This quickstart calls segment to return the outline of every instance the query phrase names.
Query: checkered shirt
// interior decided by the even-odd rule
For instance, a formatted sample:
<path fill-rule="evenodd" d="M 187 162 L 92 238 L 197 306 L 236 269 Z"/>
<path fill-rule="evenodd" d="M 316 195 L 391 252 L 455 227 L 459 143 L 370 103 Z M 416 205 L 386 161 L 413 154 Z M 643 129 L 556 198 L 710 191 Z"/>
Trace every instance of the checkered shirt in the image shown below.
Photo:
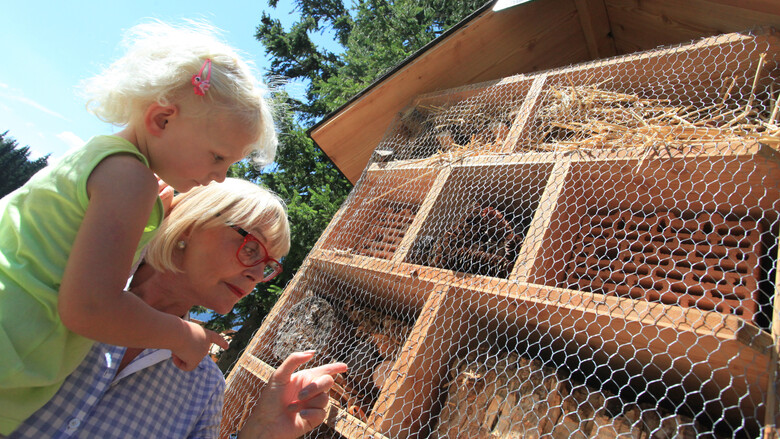
<path fill-rule="evenodd" d="M 125 348 L 96 343 L 84 361 L 67 379 L 54 398 L 29 418 L 10 435 L 9 439 L 30 438 L 217 438 L 225 389 L 225 382 L 221 372 L 209 357 L 205 357 L 194 371 L 184 372 L 173 365 L 169 351 L 146 349 L 117 376 L 117 370 Z"/>

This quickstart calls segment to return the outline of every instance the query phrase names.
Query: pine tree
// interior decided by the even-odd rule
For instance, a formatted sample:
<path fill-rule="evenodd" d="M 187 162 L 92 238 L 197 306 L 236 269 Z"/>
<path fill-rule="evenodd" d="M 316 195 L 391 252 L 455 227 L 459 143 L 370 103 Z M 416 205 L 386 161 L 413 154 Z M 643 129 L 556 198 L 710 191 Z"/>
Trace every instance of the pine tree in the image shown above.
<path fill-rule="evenodd" d="M 17 141 L 9 136 L 7 130 L 0 135 L 0 173 L 0 197 L 3 197 L 23 185 L 39 170 L 47 166 L 49 155 L 33 160 L 29 160 L 30 149 L 29 146 L 19 147 Z"/>
<path fill-rule="evenodd" d="M 264 13 L 255 37 L 263 43 L 271 60 L 269 78 L 280 78 L 307 83 L 305 99 L 294 99 L 283 93 L 277 96 L 277 123 L 280 133 L 280 147 L 273 168 L 263 173 L 242 163 L 233 168 L 233 175 L 263 184 L 278 193 L 287 202 L 292 231 L 292 247 L 289 255 L 283 260 L 284 273 L 268 285 L 262 283 L 228 315 L 214 317 L 209 322 L 210 327 L 219 330 L 241 325 L 229 348 L 220 358 L 219 365 L 225 372 L 231 367 L 319 237 L 351 189 L 350 183 L 306 134 L 306 130 L 328 113 L 336 109 L 379 77 L 482 5 L 484 0 L 356 0 L 349 9 L 339 0 L 296 0 L 296 7 L 299 17 L 289 30 L 284 29 L 280 21 Z M 342 51 L 335 53 L 316 46 L 311 37 L 312 33 L 332 32 Z M 278 0 L 270 0 L 269 5 L 275 7 Z"/>

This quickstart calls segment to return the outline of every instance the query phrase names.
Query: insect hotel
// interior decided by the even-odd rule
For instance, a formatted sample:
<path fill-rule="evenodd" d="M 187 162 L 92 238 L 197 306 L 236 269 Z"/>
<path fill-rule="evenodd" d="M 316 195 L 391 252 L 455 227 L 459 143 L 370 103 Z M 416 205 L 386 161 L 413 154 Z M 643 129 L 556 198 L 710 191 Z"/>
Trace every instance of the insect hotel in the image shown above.
<path fill-rule="evenodd" d="M 348 363 L 349 371 L 336 379 L 326 421 L 307 438 L 694 438 L 758 437 L 773 434 L 780 419 L 778 391 L 778 238 L 780 224 L 780 33 L 770 28 L 708 36 L 690 42 L 490 80 L 414 96 L 393 117 L 353 189 L 229 376 L 222 430 L 225 435 L 240 428 L 270 375 L 292 351 L 317 349 L 314 365 L 337 361 Z"/>

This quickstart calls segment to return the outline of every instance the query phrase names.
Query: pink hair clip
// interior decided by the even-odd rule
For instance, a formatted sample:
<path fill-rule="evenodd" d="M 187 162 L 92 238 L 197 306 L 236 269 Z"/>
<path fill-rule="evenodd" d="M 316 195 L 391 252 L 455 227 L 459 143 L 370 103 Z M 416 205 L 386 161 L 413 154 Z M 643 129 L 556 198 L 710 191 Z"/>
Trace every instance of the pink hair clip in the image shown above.
<path fill-rule="evenodd" d="M 191 81 L 194 88 L 195 94 L 201 96 L 205 96 L 206 92 L 210 86 L 211 68 L 212 68 L 210 59 L 206 59 L 200 70 L 197 74 L 193 75 Z M 205 80 L 203 76 L 207 67 L 206 76 Z"/>

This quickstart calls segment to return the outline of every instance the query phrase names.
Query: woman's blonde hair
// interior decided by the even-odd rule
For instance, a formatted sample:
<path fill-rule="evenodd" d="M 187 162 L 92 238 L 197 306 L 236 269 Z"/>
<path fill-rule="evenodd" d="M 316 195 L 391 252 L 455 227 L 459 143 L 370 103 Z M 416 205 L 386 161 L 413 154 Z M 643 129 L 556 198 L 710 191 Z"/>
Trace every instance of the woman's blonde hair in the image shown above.
<path fill-rule="evenodd" d="M 237 225 L 261 238 L 272 257 L 280 258 L 288 253 L 290 248 L 290 232 L 285 203 L 278 195 L 267 189 L 247 181 L 228 177 L 223 183 L 212 182 L 208 185 L 197 187 L 176 197 L 175 207 L 164 221 L 159 232 L 148 246 L 145 261 L 158 271 L 181 272 L 172 259 L 177 247 L 177 242 L 188 233 L 198 229 L 229 225 Z"/>
<path fill-rule="evenodd" d="M 178 26 L 156 21 L 136 25 L 128 30 L 123 40 L 127 52 L 98 75 L 82 83 L 81 88 L 87 99 L 87 109 L 104 121 L 117 125 L 124 126 L 141 117 L 146 108 L 153 103 L 164 105 L 174 104 L 187 107 L 189 113 L 205 117 L 225 114 L 246 124 L 246 128 L 256 133 L 257 139 L 251 146 L 251 158 L 259 167 L 273 162 L 278 142 L 270 106 L 266 99 L 268 88 L 257 80 L 251 64 L 243 60 L 237 50 L 222 42 L 215 27 L 200 21 L 188 21 Z M 195 95 L 191 77 L 200 71 L 207 59 L 212 60 L 210 86 L 203 96 Z"/>

